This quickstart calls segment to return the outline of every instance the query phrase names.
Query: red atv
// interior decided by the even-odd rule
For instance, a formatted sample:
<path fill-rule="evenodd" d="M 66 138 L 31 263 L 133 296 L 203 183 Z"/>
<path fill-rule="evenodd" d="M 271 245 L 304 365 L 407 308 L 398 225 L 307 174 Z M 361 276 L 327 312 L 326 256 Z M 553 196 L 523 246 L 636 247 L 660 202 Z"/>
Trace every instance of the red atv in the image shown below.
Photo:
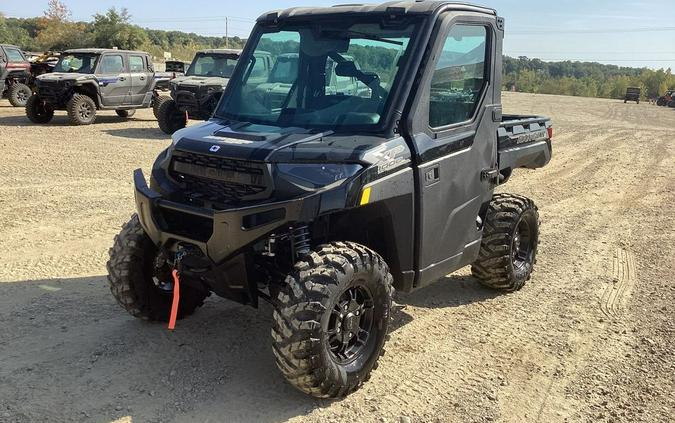
<path fill-rule="evenodd" d="M 675 101 L 675 90 L 668 90 L 663 96 L 659 97 L 656 104 L 659 106 L 669 106 L 674 99 Z"/>

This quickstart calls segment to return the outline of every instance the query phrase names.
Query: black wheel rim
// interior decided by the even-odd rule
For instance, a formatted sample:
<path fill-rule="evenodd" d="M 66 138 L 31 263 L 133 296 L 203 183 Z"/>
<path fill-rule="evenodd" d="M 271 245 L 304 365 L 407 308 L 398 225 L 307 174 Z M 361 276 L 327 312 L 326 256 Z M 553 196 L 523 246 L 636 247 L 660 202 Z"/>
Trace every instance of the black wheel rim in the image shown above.
<path fill-rule="evenodd" d="M 85 121 L 91 119 L 92 113 L 92 108 L 90 104 L 86 103 L 81 103 L 78 108 L 78 113 L 81 119 Z"/>
<path fill-rule="evenodd" d="M 511 250 L 511 254 L 513 266 L 517 269 L 521 269 L 532 261 L 531 260 L 533 249 L 533 239 L 531 227 L 526 219 L 521 218 L 518 224 L 512 240 Z"/>
<path fill-rule="evenodd" d="M 373 327 L 374 301 L 370 292 L 364 285 L 357 285 L 348 288 L 342 294 L 331 311 L 327 332 L 329 350 L 335 361 L 341 364 L 352 362 L 362 355 L 369 341 L 374 336 Z"/>

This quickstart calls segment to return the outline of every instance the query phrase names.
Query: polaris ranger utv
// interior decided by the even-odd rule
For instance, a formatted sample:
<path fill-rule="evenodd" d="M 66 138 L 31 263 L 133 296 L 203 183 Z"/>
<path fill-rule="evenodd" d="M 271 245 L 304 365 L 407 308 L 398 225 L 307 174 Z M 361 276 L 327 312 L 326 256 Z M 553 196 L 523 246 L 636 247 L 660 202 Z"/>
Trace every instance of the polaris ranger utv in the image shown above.
<path fill-rule="evenodd" d="M 532 275 L 539 235 L 538 211 L 533 201 L 520 195 L 492 194 L 496 186 L 507 181 L 515 168 L 540 168 L 551 160 L 551 121 L 541 116 L 503 116 L 501 102 L 502 46 L 504 22 L 492 9 L 457 3 L 420 1 L 318 8 L 293 8 L 260 16 L 212 120 L 174 133 L 172 144 L 156 158 L 148 185 L 141 170 L 134 171 L 136 213 L 115 239 L 108 264 L 110 289 L 120 305 L 137 318 L 170 322 L 191 315 L 210 293 L 256 307 L 261 299 L 273 304 L 272 348 L 279 368 L 294 387 L 322 399 L 344 397 L 365 383 L 383 351 L 391 314 L 394 288 L 406 293 L 423 287 L 464 266 L 471 265 L 476 280 L 489 287 L 506 291 L 518 291 Z M 258 52 L 299 56 L 298 65 L 283 102 L 269 102 L 251 94 L 265 78 L 255 78 Z M 333 78 L 356 79 L 369 88 L 348 93 L 326 88 Z"/>
<path fill-rule="evenodd" d="M 152 108 L 158 96 L 156 88 L 160 83 L 168 81 L 168 77 L 159 78 L 155 73 L 150 56 L 145 52 L 108 49 L 80 49 L 63 52 L 52 73 L 39 76 L 35 79 L 36 93 L 29 98 L 26 107 L 26 115 L 34 123 L 44 124 L 50 122 L 56 110 L 66 110 L 72 125 L 87 125 L 95 122 L 97 110 L 115 110 L 118 116 L 125 118 L 131 117 L 137 108 Z"/>
<path fill-rule="evenodd" d="M 192 62 L 184 76 L 177 77 L 170 82 L 171 97 L 162 97 L 159 101 L 157 108 L 157 117 L 160 129 L 167 134 L 171 134 L 186 126 L 187 118 L 202 120 L 209 120 L 233 72 L 240 54 L 240 50 L 212 49 L 198 52 Z"/>
<path fill-rule="evenodd" d="M 29 85 L 31 77 L 31 65 L 22 52 L 18 47 L 11 45 L 0 45 L 0 97 L 7 97 L 11 105 L 15 107 L 24 107 L 28 99 L 32 94 L 32 90 Z"/>

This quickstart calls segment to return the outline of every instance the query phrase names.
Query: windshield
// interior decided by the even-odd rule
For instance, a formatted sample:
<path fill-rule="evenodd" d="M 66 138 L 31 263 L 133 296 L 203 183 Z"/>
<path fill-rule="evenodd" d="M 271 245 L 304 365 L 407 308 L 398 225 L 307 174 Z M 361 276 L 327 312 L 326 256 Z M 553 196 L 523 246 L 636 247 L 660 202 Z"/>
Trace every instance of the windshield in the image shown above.
<path fill-rule="evenodd" d="M 70 73 L 93 73 L 95 69 L 97 60 L 99 56 L 95 54 L 74 53 L 76 54 L 66 54 L 62 55 L 54 69 L 53 72 Z"/>
<path fill-rule="evenodd" d="M 215 116 L 231 120 L 283 127 L 295 126 L 322 129 L 338 129 L 342 127 L 372 127 L 379 124 L 386 111 L 390 94 L 400 74 L 417 27 L 417 23 L 409 23 L 383 26 L 382 21 L 339 25 L 331 22 L 295 24 L 264 31 L 259 37 L 254 37 L 251 58 L 242 71 L 230 83 L 230 95 L 220 105 Z"/>
<path fill-rule="evenodd" d="M 237 58 L 233 55 L 213 54 L 198 54 L 191 64 L 185 75 L 190 76 L 217 77 L 229 78 L 231 77 L 237 62 Z"/>

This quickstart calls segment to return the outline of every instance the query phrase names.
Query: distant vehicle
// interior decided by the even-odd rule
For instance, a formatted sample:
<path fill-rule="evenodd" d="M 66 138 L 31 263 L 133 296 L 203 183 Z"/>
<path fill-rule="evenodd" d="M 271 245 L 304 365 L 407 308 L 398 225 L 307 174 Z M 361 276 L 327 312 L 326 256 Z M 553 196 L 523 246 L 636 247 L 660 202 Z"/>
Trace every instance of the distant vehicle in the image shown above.
<path fill-rule="evenodd" d="M 675 96 L 675 90 L 668 90 L 663 96 L 659 97 L 656 103 L 659 106 L 669 106 L 669 105 L 673 100 Z"/>
<path fill-rule="evenodd" d="M 182 61 L 176 60 L 169 60 L 165 62 L 165 72 L 172 73 L 174 78 L 185 74 L 186 68 L 189 64 Z"/>
<path fill-rule="evenodd" d="M 626 93 L 624 100 L 624 103 L 627 103 L 629 101 L 634 101 L 638 104 L 640 103 L 641 89 L 642 88 L 636 87 L 628 87 Z"/>
<path fill-rule="evenodd" d="M 24 107 L 32 93 L 32 91 L 29 85 L 31 77 L 30 71 L 32 66 L 23 53 L 17 46 L 0 44 L 0 94 L 8 99 L 11 105 L 17 107 Z"/>
<path fill-rule="evenodd" d="M 228 49 L 210 49 L 197 52 L 192 62 L 184 75 L 171 80 L 169 84 L 171 95 L 160 98 L 157 108 L 157 118 L 160 129 L 167 134 L 172 134 L 178 130 L 185 127 L 188 119 L 206 120 L 210 118 L 220 98 L 224 89 L 227 85 L 238 60 L 241 51 Z M 181 69 L 175 62 L 168 67 L 175 69 Z"/>
<path fill-rule="evenodd" d="M 115 110 L 118 116 L 125 118 L 131 117 L 136 109 L 153 107 L 158 97 L 157 87 L 168 82 L 168 77 L 156 74 L 149 54 L 144 52 L 107 49 L 78 49 L 64 52 L 61 56 L 52 73 L 38 76 L 35 81 L 36 93 L 29 98 L 26 104 L 26 116 L 34 123 L 48 123 L 53 117 L 55 110 L 66 110 L 71 123 L 75 125 L 87 125 L 95 122 L 97 110 Z"/>
<path fill-rule="evenodd" d="M 43 53 L 36 56 L 32 56 L 29 60 L 31 64 L 31 73 L 34 78 L 45 73 L 50 73 L 54 68 L 58 62 L 60 58 L 61 53 L 53 51 L 47 51 Z"/>

